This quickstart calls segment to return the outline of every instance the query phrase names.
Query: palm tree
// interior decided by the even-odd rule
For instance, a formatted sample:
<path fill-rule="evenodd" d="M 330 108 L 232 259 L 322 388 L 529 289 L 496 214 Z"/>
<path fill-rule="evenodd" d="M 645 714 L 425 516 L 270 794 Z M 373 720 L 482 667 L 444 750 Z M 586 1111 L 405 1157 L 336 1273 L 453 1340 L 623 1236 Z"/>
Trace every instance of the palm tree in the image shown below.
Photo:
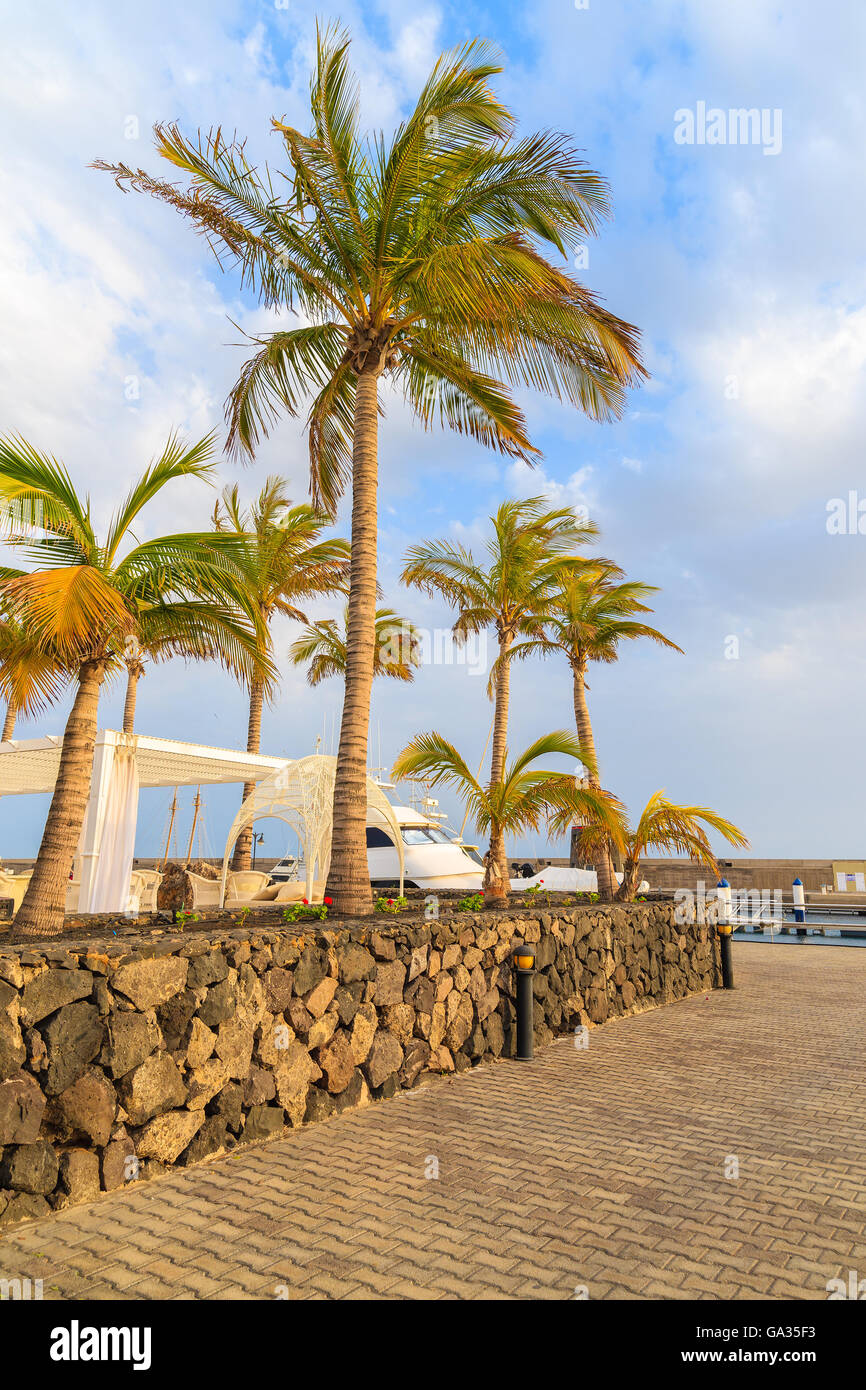
<path fill-rule="evenodd" d="M 718 874 L 718 864 L 703 825 L 721 835 L 736 848 L 748 848 L 749 842 L 744 833 L 731 822 L 706 807 L 675 804 L 664 797 L 663 790 L 659 790 L 649 800 L 641 814 L 635 829 L 626 828 L 623 880 L 616 894 L 617 900 L 633 901 L 640 882 L 640 860 L 651 847 L 665 854 L 684 854 L 710 869 L 714 874 Z M 579 837 L 582 849 L 591 856 L 597 855 L 600 845 L 612 843 L 604 827 L 588 825 L 581 829 Z M 556 828 L 563 829 L 562 818 L 556 821 Z"/>
<path fill-rule="evenodd" d="M 236 486 L 225 489 L 212 517 L 215 530 L 246 538 L 249 560 L 245 601 L 258 615 L 268 654 L 272 652 L 271 624 L 278 614 L 305 623 L 307 617 L 297 605 L 300 601 L 318 594 L 329 593 L 344 584 L 348 570 L 349 546 L 343 538 L 318 539 L 329 520 L 321 512 L 306 504 L 292 506 L 283 479 L 271 475 L 250 507 L 243 509 Z M 249 683 L 250 698 L 246 751 L 257 754 L 260 750 L 263 700 L 272 697 L 276 685 L 257 673 Z M 244 871 L 250 868 L 252 832 L 251 826 L 238 837 L 233 858 L 233 867 Z M 252 793 L 255 783 L 247 783 L 242 790 L 244 800 Z"/>
<path fill-rule="evenodd" d="M 398 756 L 391 773 L 397 779 L 416 777 L 428 779 L 431 785 L 442 783 L 456 787 L 481 834 L 489 834 L 491 850 L 487 858 L 484 881 L 486 906 L 498 906 L 507 898 L 509 879 L 500 872 L 498 860 L 492 852 L 494 844 L 503 840 L 506 833 L 516 834 L 529 829 L 537 831 L 542 820 L 564 822 L 577 816 L 599 826 L 617 843 L 621 843 L 621 805 L 609 793 L 581 786 L 572 774 L 529 768 L 540 757 L 558 755 L 584 762 L 589 755 L 568 731 L 555 731 L 537 739 L 510 764 L 504 765 L 501 778 L 493 786 L 481 786 L 453 745 L 436 732 L 418 735 Z"/>
<path fill-rule="evenodd" d="M 588 668 L 591 662 L 616 662 L 622 642 L 644 637 L 678 652 L 683 650 L 656 629 L 631 615 L 653 612 L 645 600 L 658 591 L 656 587 L 637 581 L 624 581 L 622 571 L 610 562 L 589 560 L 582 564 L 563 568 L 558 577 L 558 588 L 546 616 L 543 633 L 515 647 L 512 655 L 520 660 L 532 655 L 565 655 L 572 672 L 575 721 L 579 741 L 591 754 L 595 771 L 587 771 L 590 785 L 597 788 L 601 786 L 593 731 L 586 697 Z M 610 902 L 616 887 L 613 864 L 608 850 L 602 845 L 595 861 L 600 899 Z"/>
<path fill-rule="evenodd" d="M 314 688 L 323 680 L 334 675 L 346 676 L 348 613 L 346 608 L 341 626 L 333 619 L 319 620 L 308 625 L 301 636 L 292 644 L 289 654 L 294 665 L 308 665 L 307 680 Z M 421 659 L 417 632 L 413 625 L 390 609 L 382 608 L 376 611 L 376 645 L 374 661 L 374 677 L 382 675 L 404 681 L 412 681 Z"/>
<path fill-rule="evenodd" d="M 541 637 L 542 625 L 564 571 L 574 563 L 574 550 L 598 532 L 592 522 L 579 522 L 571 509 L 550 509 L 545 497 L 503 501 L 492 519 L 493 535 L 487 546 L 487 563 L 479 563 L 467 548 L 442 539 L 409 548 L 401 577 L 404 583 L 441 596 L 459 611 L 453 630 L 460 640 L 493 626 L 499 651 L 488 688 L 495 697 L 490 776 L 490 787 L 497 785 L 503 775 L 510 699 L 510 655 L 518 636 Z M 490 848 L 503 877 L 508 875 L 504 841 L 496 838 Z"/>
<path fill-rule="evenodd" d="M 49 650 L 43 650 L 31 640 L 26 630 L 12 616 L 2 616 L 0 620 L 0 692 L 8 702 L 2 730 L 2 741 L 12 740 L 18 716 L 33 717 L 59 698 L 65 684 L 66 674 L 56 655 Z"/>
<path fill-rule="evenodd" d="M 104 540 L 96 539 L 88 499 L 81 500 L 65 467 L 19 438 L 0 439 L 0 501 L 20 499 L 41 505 L 41 537 L 18 542 L 36 567 L 30 571 L 0 570 L 0 597 L 5 608 L 39 648 L 54 654 L 73 675 L 76 691 L 63 738 L 58 774 L 33 875 L 15 922 L 17 936 L 49 936 L 62 930 L 66 880 L 78 844 L 89 792 L 100 688 L 107 672 L 118 668 L 127 639 L 137 635 L 141 607 L 163 612 L 176 600 L 198 602 L 197 623 L 225 664 L 238 669 L 260 659 L 261 638 L 251 623 L 233 614 L 232 599 L 243 575 L 244 549 L 235 539 L 195 533 L 169 535 L 137 543 L 121 555 L 142 510 L 168 483 L 182 477 L 208 478 L 212 470 L 213 438 L 209 436 L 188 448 L 172 436 L 160 458 L 145 471 L 114 515 Z"/>
<path fill-rule="evenodd" d="M 240 142 L 226 140 L 219 129 L 188 141 L 175 125 L 155 127 L 157 150 L 190 180 L 186 188 L 124 165 L 96 162 L 119 182 L 160 199 L 183 215 L 266 306 L 297 311 L 302 319 L 258 339 L 228 403 L 230 446 L 251 453 L 282 411 L 295 416 L 305 396 L 313 396 L 307 419 L 313 500 L 331 511 L 349 479 L 352 485 L 352 546 L 346 681 L 334 798 L 334 832 L 328 891 L 337 910 L 357 915 L 373 910 L 365 844 L 365 785 L 377 590 L 377 444 L 380 380 L 388 377 L 426 428 L 437 422 L 516 459 L 538 458 L 513 390 L 529 386 L 606 420 L 622 413 L 627 387 L 645 374 L 639 360 L 637 330 L 608 312 L 565 266 L 547 259 L 595 233 L 611 211 L 606 183 L 580 159 L 570 140 L 552 131 L 514 138 L 515 119 L 493 94 L 488 80 L 501 70 L 491 45 L 477 39 L 438 59 L 413 111 L 390 138 L 365 138 L 359 127 L 358 89 L 348 65 L 349 35 L 334 26 L 318 34 L 309 135 L 275 119 L 290 169 L 278 178 L 250 163 Z"/>

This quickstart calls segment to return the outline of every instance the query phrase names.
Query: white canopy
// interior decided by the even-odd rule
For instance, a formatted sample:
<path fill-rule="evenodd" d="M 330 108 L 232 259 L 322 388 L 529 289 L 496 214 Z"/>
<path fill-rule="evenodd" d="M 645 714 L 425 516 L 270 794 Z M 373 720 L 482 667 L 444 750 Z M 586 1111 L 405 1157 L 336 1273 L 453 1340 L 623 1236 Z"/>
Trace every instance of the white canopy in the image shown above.
<path fill-rule="evenodd" d="M 286 763 L 285 759 L 137 734 L 130 736 L 111 730 L 99 730 L 95 744 L 94 772 L 98 765 L 102 749 L 120 745 L 134 749 L 140 787 L 151 787 L 258 781 Z M 0 742 L 0 795 L 47 793 L 53 790 L 59 767 L 62 737 L 55 735 L 32 739 L 16 739 Z"/>
<path fill-rule="evenodd" d="M 89 800 L 77 856 L 80 867 L 79 910 L 83 912 L 123 911 L 127 906 L 137 818 L 138 788 L 257 782 L 286 765 L 286 759 L 109 730 L 99 730 L 96 738 Z M 52 792 L 57 777 L 62 741 L 60 735 L 41 738 L 0 742 L 0 796 Z"/>
<path fill-rule="evenodd" d="M 293 762 L 288 762 L 260 781 L 242 805 L 234 820 L 227 839 L 223 863 L 220 903 L 224 902 L 229 859 L 239 834 L 259 819 L 274 818 L 282 820 L 293 827 L 303 848 L 306 876 L 306 896 L 311 902 L 315 878 L 326 879 L 330 863 L 336 757 L 314 754 Z M 367 776 L 367 825 L 388 826 L 397 849 L 400 869 L 400 894 L 403 890 L 404 862 L 402 836 L 393 808 L 382 790 L 374 780 Z"/>

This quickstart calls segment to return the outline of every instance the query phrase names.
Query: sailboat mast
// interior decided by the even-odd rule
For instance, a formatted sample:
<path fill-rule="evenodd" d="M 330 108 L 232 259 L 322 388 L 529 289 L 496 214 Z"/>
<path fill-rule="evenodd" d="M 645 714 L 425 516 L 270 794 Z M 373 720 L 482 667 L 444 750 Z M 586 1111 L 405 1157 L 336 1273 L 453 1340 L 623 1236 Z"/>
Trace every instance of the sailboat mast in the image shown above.
<path fill-rule="evenodd" d="M 171 837 L 174 825 L 177 806 L 177 787 L 175 787 L 171 805 L 169 822 L 162 864 L 161 871 L 164 872 L 170 848 Z"/>
<path fill-rule="evenodd" d="M 201 803 L 200 790 L 200 785 L 197 789 L 194 804 L 194 813 L 190 831 L 185 867 L 188 867 L 192 852 L 195 830 Z"/>

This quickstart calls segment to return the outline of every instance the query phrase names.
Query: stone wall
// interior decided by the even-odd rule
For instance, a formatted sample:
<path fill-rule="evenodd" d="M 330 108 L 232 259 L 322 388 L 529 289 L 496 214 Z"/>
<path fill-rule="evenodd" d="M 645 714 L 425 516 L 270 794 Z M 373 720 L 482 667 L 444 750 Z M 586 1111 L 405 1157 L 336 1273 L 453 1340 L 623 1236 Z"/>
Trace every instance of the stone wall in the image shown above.
<path fill-rule="evenodd" d="M 511 950 L 518 939 L 536 945 L 535 1028 L 537 1046 L 581 1024 L 588 1026 L 717 986 L 717 946 L 705 925 L 675 926 L 671 902 L 614 907 L 522 908 L 505 913 L 454 914 L 449 920 L 377 918 L 374 926 L 296 928 L 228 925 L 190 934 L 160 928 L 131 937 L 0 947 L 0 1228 L 230 1149 L 418 1085 L 432 1073 L 455 1072 L 514 1051 Z"/>

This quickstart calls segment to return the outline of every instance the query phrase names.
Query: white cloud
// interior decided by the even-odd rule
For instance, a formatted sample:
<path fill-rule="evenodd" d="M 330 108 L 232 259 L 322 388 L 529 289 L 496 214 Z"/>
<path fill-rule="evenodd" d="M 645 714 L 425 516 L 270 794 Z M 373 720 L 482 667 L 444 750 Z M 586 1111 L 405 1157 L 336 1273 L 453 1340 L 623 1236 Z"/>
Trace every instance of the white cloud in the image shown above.
<path fill-rule="evenodd" d="M 587 465 L 575 470 L 563 483 L 551 477 L 543 464 L 529 465 L 520 460 L 516 460 L 506 469 L 506 485 L 508 493 L 519 497 L 543 496 L 549 500 L 553 508 L 570 507 L 589 510 L 591 515 L 591 492 L 589 484 L 594 472 L 592 466 Z"/>

